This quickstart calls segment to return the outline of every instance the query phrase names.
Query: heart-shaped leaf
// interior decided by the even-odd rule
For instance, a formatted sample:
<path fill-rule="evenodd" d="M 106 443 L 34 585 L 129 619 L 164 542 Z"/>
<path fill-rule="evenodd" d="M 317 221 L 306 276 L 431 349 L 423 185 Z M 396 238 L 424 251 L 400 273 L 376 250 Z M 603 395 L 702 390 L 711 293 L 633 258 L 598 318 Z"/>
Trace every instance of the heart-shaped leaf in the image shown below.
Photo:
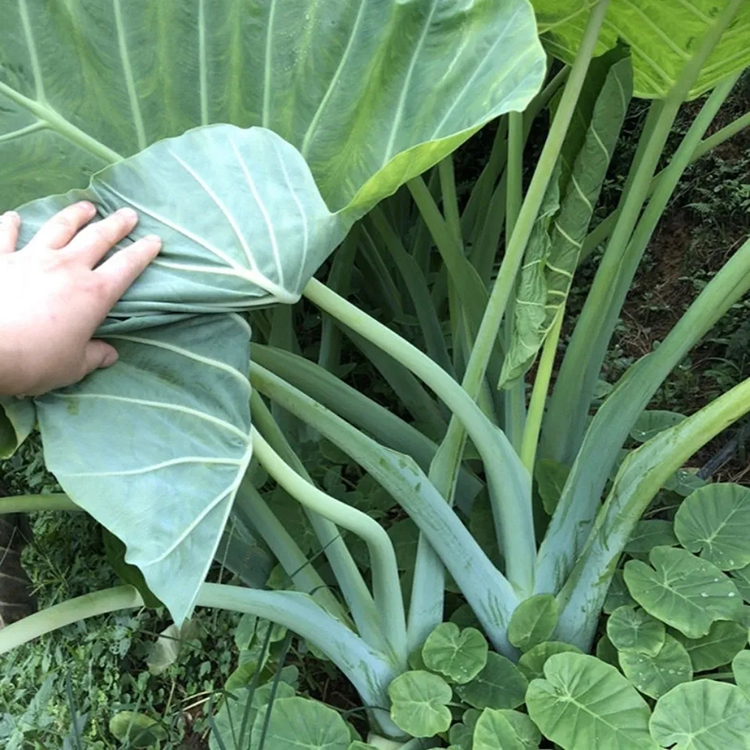
<path fill-rule="evenodd" d="M 414 737 L 431 737 L 439 733 L 447 731 L 451 723 L 451 712 L 447 706 L 452 696 L 452 691 L 449 685 L 440 677 L 425 671 L 411 671 L 400 675 L 390 684 L 388 691 L 391 701 L 391 718 L 398 727 Z"/>
<path fill-rule="evenodd" d="M 630 436 L 638 442 L 646 442 L 660 432 L 676 425 L 684 420 L 685 416 L 675 412 L 660 410 L 645 410 L 638 418 L 635 424 L 630 431 Z"/>
<path fill-rule="evenodd" d="M 711 627 L 708 634 L 698 639 L 687 638 L 678 632 L 675 637 L 683 644 L 691 659 L 695 672 L 705 672 L 728 664 L 738 652 L 745 648 L 748 642 L 748 631 L 747 627 L 737 622 L 725 621 L 716 621 Z"/>
<path fill-rule="evenodd" d="M 548 594 L 541 594 L 530 598 L 522 602 L 512 614 L 508 627 L 508 638 L 511 643 L 522 651 L 527 651 L 548 639 L 552 634 L 556 626 L 558 618 L 558 607 L 556 598 Z"/>
<path fill-rule="evenodd" d="M 263 747 L 273 750 L 348 750 L 352 739 L 349 727 L 342 717 L 333 709 L 320 702 L 300 697 L 288 697 L 275 700 L 262 706 L 256 714 L 252 728 L 252 738 L 247 750 L 259 750 Z"/>
<path fill-rule="evenodd" d="M 496 750 L 500 748 L 504 750 L 529 750 L 538 748 L 541 737 L 539 730 L 526 714 L 509 710 L 497 710 L 488 708 L 483 711 L 474 728 L 472 750 Z"/>
<path fill-rule="evenodd" d="M 678 541 L 674 534 L 672 522 L 658 519 L 639 521 L 625 549 L 627 554 L 639 554 L 648 553 L 656 546 L 676 546 Z"/>
<path fill-rule="evenodd" d="M 573 645 L 562 642 L 552 641 L 546 641 L 535 646 L 521 656 L 518 663 L 518 667 L 526 677 L 530 680 L 543 677 L 543 669 L 546 662 L 551 656 L 561 653 L 582 653 L 579 649 Z"/>
<path fill-rule="evenodd" d="M 623 606 L 614 611 L 607 622 L 607 636 L 618 651 L 638 653 L 654 656 L 662 649 L 665 639 L 665 627 L 663 623 L 652 617 L 642 609 L 628 606 Z"/>
<path fill-rule="evenodd" d="M 711 562 L 722 570 L 728 571 L 742 568 L 750 564 L 750 489 L 735 484 L 726 483 L 708 485 L 690 494 L 680 506 L 675 516 L 674 525 L 675 534 L 684 547 Z"/>
<path fill-rule="evenodd" d="M 632 560 L 625 564 L 624 576 L 631 595 L 652 616 L 677 629 L 689 638 L 698 638 L 708 633 L 713 621 L 737 619 L 742 606 L 741 597 L 730 579 L 712 564 L 695 556 L 683 549 L 667 547 L 656 547 L 651 551 L 650 559 L 652 567 L 640 561 Z"/>
<path fill-rule="evenodd" d="M 661 747 L 668 747 L 674 750 L 716 750 L 720 748 L 743 750 L 750 748 L 750 700 L 736 686 L 705 679 L 678 685 L 658 700 L 650 722 L 651 734 Z"/>
<path fill-rule="evenodd" d="M 667 635 L 661 648 L 656 654 L 630 651 L 619 651 L 619 664 L 624 674 L 629 680 L 640 692 L 653 698 L 659 698 L 677 685 L 692 679 L 693 671 L 691 660 L 687 652 L 680 642 L 671 636 Z"/>
<path fill-rule="evenodd" d="M 523 703 L 528 681 L 515 664 L 505 657 L 492 651 L 488 656 L 486 665 L 472 681 L 464 685 L 457 686 L 456 691 L 464 702 L 478 709 L 490 708 L 501 709 L 514 709 Z"/>
<path fill-rule="evenodd" d="M 467 628 L 460 630 L 458 626 L 452 623 L 442 623 L 428 636 L 422 649 L 422 657 L 427 668 L 440 673 L 456 684 L 464 684 L 475 678 L 484 667 L 487 661 L 488 651 L 488 644 L 482 633 L 474 628 Z"/>
<path fill-rule="evenodd" d="M 545 736 L 566 750 L 582 750 L 586 748 L 606 748 L 610 750 L 655 750 L 656 746 L 648 732 L 649 709 L 644 700 L 617 669 L 602 662 L 594 657 L 581 654 L 558 654 L 548 659 L 544 669 L 545 678 L 533 680 L 529 686 L 526 701 L 529 715 Z"/>

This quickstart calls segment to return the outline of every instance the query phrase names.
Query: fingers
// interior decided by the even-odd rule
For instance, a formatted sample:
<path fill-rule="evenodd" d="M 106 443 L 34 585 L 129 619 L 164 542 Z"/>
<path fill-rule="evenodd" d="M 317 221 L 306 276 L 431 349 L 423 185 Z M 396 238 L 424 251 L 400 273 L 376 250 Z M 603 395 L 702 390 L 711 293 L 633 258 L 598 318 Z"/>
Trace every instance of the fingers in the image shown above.
<path fill-rule="evenodd" d="M 15 212 L 11 211 L 0 216 L 0 254 L 6 254 L 14 252 L 16 247 L 20 225 L 20 216 Z"/>
<path fill-rule="evenodd" d="M 82 227 L 90 221 L 96 214 L 96 207 L 91 203 L 84 201 L 69 206 L 58 213 L 54 217 L 44 224 L 31 241 L 28 247 L 59 249 L 65 247 Z"/>
<path fill-rule="evenodd" d="M 104 288 L 106 289 L 108 309 L 112 307 L 158 254 L 161 248 L 161 239 L 155 235 L 150 235 L 117 252 L 93 272 L 104 280 Z"/>
<path fill-rule="evenodd" d="M 119 356 L 117 350 L 109 344 L 100 340 L 94 339 L 89 342 L 85 348 L 81 371 L 78 379 L 82 379 L 95 370 L 110 367 L 118 360 Z"/>
<path fill-rule="evenodd" d="M 123 208 L 104 219 L 98 222 L 91 224 L 84 229 L 71 240 L 65 252 L 74 254 L 76 258 L 92 268 L 102 259 L 111 248 L 130 233 L 138 222 L 138 216 L 132 208 Z"/>

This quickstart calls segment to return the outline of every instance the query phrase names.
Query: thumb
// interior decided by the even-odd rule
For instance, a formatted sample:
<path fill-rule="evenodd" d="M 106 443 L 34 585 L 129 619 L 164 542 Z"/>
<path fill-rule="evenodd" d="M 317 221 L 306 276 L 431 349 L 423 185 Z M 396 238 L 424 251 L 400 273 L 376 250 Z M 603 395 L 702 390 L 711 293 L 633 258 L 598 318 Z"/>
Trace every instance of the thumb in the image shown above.
<path fill-rule="evenodd" d="M 112 345 L 100 340 L 93 340 L 88 343 L 84 352 L 84 359 L 82 367 L 83 370 L 81 378 L 98 369 L 110 367 L 118 360 L 118 352 Z"/>

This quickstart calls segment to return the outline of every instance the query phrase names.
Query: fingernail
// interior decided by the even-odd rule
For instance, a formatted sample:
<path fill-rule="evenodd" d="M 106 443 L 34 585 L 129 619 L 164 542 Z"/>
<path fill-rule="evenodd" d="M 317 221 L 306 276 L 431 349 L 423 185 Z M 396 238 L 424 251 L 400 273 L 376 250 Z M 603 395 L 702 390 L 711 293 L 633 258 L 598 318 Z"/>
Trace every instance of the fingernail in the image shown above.
<path fill-rule="evenodd" d="M 137 221 L 138 217 L 136 212 L 132 208 L 126 207 L 118 210 L 117 213 L 124 218 L 129 221 Z"/>
<path fill-rule="evenodd" d="M 92 203 L 88 201 L 84 201 L 79 204 L 86 212 L 91 214 L 96 213 L 96 206 Z"/>
<path fill-rule="evenodd" d="M 162 245 L 162 240 L 159 236 L 152 234 L 143 237 L 144 240 L 157 245 L 160 246 Z"/>
<path fill-rule="evenodd" d="M 119 357 L 118 352 L 114 350 L 110 350 L 105 357 L 102 363 L 102 367 L 109 367 L 115 364 Z"/>

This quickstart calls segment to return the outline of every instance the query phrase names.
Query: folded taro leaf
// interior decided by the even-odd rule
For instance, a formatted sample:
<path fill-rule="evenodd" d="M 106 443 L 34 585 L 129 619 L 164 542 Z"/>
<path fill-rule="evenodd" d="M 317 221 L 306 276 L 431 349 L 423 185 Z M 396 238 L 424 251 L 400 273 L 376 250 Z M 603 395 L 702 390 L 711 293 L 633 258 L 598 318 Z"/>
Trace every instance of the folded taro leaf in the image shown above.
<path fill-rule="evenodd" d="M 131 204 L 142 218 L 130 241 L 152 231 L 164 238 L 163 252 L 98 330 L 120 349 L 120 363 L 76 386 L 36 400 L 47 461 L 69 495 L 128 545 L 127 561 L 140 567 L 149 587 L 179 623 L 189 612 L 217 544 L 237 484 L 249 461 L 249 424 L 247 375 L 249 331 L 235 314 L 252 306 L 295 301 L 305 283 L 356 218 L 407 180 L 435 164 L 488 121 L 510 110 L 522 111 L 541 86 L 547 65 L 527 0 L 427 0 L 322 4 L 314 0 L 188 0 L 182 3 L 125 2 L 72 4 L 59 0 L 22 0 L 8 9 L 0 29 L 0 211 L 58 190 L 80 190 L 25 206 L 22 241 L 58 208 L 83 196 L 95 202 L 102 215 Z M 0 437 L 11 453 L 22 434 L 6 414 Z M 115 165 L 97 174 L 88 190 L 81 192 L 90 175 L 108 164 Z"/>
<path fill-rule="evenodd" d="M 629 45 L 633 56 L 635 95 L 644 98 L 660 98 L 665 96 L 679 75 L 685 63 L 697 49 L 704 35 L 728 3 L 712 0 L 611 0 L 594 54 L 600 54 L 615 46 L 618 40 Z M 568 63 L 572 62 L 579 47 L 593 0 L 532 0 L 536 13 L 545 46 L 551 54 Z M 750 46 L 748 40 L 750 25 L 750 2 L 741 4 L 732 23 L 706 62 L 690 94 L 690 98 L 695 98 L 710 89 L 727 76 L 746 67 L 750 62 Z"/>
<path fill-rule="evenodd" d="M 562 148 L 561 155 L 528 244 L 519 279 L 515 303 L 511 343 L 501 371 L 500 386 L 506 387 L 524 374 L 531 367 L 555 319 L 566 301 L 581 249 L 629 103 L 632 87 L 632 72 L 629 60 L 619 48 L 592 62 L 574 116 L 573 122 Z"/>
<path fill-rule="evenodd" d="M 97 371 L 80 384 L 34 399 L 48 466 L 70 497 L 127 545 L 126 561 L 140 568 L 152 593 L 167 605 L 178 624 L 188 615 L 213 558 L 236 492 L 251 458 L 248 367 L 250 328 L 235 310 L 278 301 L 291 302 L 347 230 L 343 220 L 328 211 L 299 152 L 269 130 L 222 125 L 199 129 L 161 143 L 96 175 L 88 191 L 35 201 L 21 209 L 24 239 L 29 239 L 38 226 L 73 198 L 89 197 L 104 215 L 126 204 L 137 209 L 142 219 L 128 242 L 151 232 L 164 237 L 164 251 L 116 307 L 98 331 L 119 349 L 120 361 L 113 368 Z"/>

